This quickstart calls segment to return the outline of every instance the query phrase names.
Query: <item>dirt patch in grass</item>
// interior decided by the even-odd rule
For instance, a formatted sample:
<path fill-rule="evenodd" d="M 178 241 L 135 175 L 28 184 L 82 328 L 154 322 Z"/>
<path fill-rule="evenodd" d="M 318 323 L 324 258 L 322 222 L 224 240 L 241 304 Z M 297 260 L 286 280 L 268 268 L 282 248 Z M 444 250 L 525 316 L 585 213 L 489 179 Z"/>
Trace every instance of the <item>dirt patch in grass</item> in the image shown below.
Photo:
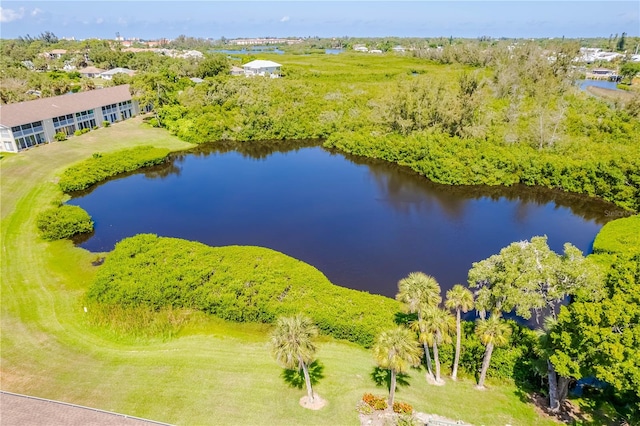
<path fill-rule="evenodd" d="M 327 401 L 322 398 L 314 393 L 314 397 L 313 401 L 309 401 L 309 398 L 306 396 L 302 397 L 299 402 L 301 406 L 307 409 L 314 410 L 319 410 L 326 406 Z"/>

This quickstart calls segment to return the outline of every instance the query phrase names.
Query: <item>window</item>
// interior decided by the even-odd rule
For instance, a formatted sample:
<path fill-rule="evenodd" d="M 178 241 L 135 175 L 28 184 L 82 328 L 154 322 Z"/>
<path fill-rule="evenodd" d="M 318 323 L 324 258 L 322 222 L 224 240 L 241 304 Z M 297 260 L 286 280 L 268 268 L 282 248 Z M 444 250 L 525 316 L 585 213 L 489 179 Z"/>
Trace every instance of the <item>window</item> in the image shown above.
<path fill-rule="evenodd" d="M 46 142 L 42 121 L 38 121 L 31 123 L 12 127 L 13 135 L 19 148 L 22 149 L 35 145 Z"/>

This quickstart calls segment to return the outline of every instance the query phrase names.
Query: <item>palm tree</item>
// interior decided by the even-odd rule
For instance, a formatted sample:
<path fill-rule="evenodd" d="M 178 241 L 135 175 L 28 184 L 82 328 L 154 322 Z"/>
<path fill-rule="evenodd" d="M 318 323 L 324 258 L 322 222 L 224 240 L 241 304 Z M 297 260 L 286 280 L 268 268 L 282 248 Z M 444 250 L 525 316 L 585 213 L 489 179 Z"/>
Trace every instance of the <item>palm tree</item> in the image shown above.
<path fill-rule="evenodd" d="M 438 347 L 439 344 L 450 342 L 450 334 L 453 329 L 453 318 L 449 312 L 441 309 L 436 306 L 428 307 L 424 312 L 424 317 L 420 328 L 426 332 L 420 334 L 421 341 L 431 345 L 433 350 L 435 369 L 435 382 L 438 384 L 445 384 L 441 378 L 440 373 L 440 367 Z"/>
<path fill-rule="evenodd" d="M 391 409 L 393 406 L 396 384 L 396 377 L 398 373 L 405 373 L 410 366 L 418 366 L 421 362 L 422 352 L 418 343 L 415 339 L 415 335 L 408 329 L 401 327 L 383 332 L 378 336 L 374 344 L 373 349 L 374 358 L 379 367 L 390 370 L 391 376 L 388 405 Z"/>
<path fill-rule="evenodd" d="M 447 291 L 445 305 L 446 309 L 456 310 L 456 347 L 453 368 L 451 378 L 456 381 L 461 348 L 461 312 L 467 312 L 473 308 L 474 304 L 473 295 L 470 290 L 459 284 L 455 284 L 453 288 Z"/>
<path fill-rule="evenodd" d="M 475 331 L 482 343 L 486 348 L 483 360 L 480 377 L 478 383 L 477 388 L 484 389 L 484 384 L 492 353 L 494 347 L 498 346 L 503 346 L 507 344 L 512 331 L 510 326 L 502 320 L 498 314 L 494 313 L 487 320 L 478 320 Z"/>
<path fill-rule="evenodd" d="M 285 368 L 293 369 L 297 368 L 302 370 L 304 375 L 307 391 L 308 402 L 314 402 L 314 397 L 308 367 L 315 357 L 316 347 L 312 340 L 318 335 L 318 331 L 312 320 L 304 315 L 299 314 L 293 317 L 282 317 L 278 318 L 275 328 L 271 335 L 270 344 L 274 358 Z"/>
<path fill-rule="evenodd" d="M 434 377 L 428 343 L 425 339 L 427 332 L 420 327 L 424 324 L 422 320 L 424 310 L 430 306 L 437 306 L 441 302 L 440 287 L 435 278 L 422 272 L 412 272 L 405 278 L 401 279 L 398 283 L 399 291 L 395 298 L 405 305 L 406 310 L 410 313 L 417 313 L 418 317 L 417 325 L 419 334 L 421 336 L 420 340 L 423 344 L 426 361 L 428 378 L 433 381 Z"/>

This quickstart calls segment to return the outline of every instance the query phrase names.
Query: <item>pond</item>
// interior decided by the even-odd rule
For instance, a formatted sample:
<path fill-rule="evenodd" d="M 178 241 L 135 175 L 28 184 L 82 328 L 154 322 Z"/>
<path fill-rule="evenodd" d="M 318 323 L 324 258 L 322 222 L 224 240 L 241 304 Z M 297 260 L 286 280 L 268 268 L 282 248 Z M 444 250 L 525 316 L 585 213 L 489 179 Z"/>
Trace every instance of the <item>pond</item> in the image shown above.
<path fill-rule="evenodd" d="M 94 252 L 110 251 L 119 240 L 140 233 L 149 233 L 198 241 L 212 246 L 253 245 L 268 247 L 304 261 L 318 268 L 336 285 L 394 297 L 398 281 L 412 271 L 423 271 L 436 277 L 445 291 L 456 283 L 465 283 L 472 262 L 485 259 L 510 243 L 546 234 L 552 249 L 560 251 L 566 241 L 588 252 L 595 236 L 604 223 L 616 217 L 617 209 L 610 204 L 581 196 L 564 194 L 547 189 L 522 187 L 459 187 L 434 184 L 405 168 L 382 162 L 349 157 L 326 150 L 314 142 L 296 142 L 225 144 L 205 145 L 175 156 L 167 164 L 108 181 L 68 202 L 83 207 L 95 220 L 95 233 L 77 244 Z"/>
<path fill-rule="evenodd" d="M 618 83 L 616 82 L 604 80 L 578 80 L 576 83 L 581 90 L 586 90 L 588 86 L 593 86 L 603 88 L 615 90 L 621 90 L 617 88 Z"/>

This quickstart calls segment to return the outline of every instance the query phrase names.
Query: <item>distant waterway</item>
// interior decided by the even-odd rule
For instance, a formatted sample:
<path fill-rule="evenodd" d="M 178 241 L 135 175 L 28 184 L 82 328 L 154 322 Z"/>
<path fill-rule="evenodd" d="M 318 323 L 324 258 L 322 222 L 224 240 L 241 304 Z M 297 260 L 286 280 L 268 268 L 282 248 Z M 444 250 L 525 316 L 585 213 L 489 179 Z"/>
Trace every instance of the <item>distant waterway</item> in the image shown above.
<path fill-rule="evenodd" d="M 616 206 L 584 196 L 570 195 L 542 188 L 516 187 L 474 187 L 437 185 L 403 167 L 383 162 L 352 157 L 329 151 L 312 142 L 295 141 L 273 143 L 213 144 L 175 155 L 167 164 L 111 180 L 69 201 L 86 209 L 95 221 L 95 234 L 78 245 L 95 252 L 110 251 L 119 240 L 140 233 L 149 233 L 198 241 L 212 246 L 254 245 L 272 248 L 315 266 L 337 285 L 394 297 L 398 281 L 412 271 L 423 271 L 436 277 L 445 292 L 455 283 L 465 283 L 472 263 L 487 258 L 509 244 L 538 235 L 547 235 L 552 249 L 560 252 L 564 243 L 569 241 L 587 253 L 597 233 L 605 223 L 618 217 Z"/>
<path fill-rule="evenodd" d="M 285 52 L 276 47 L 264 46 L 253 46 L 248 49 L 227 49 L 211 50 L 208 52 L 214 53 L 218 53 L 230 55 L 253 55 L 263 53 L 285 54 Z"/>
<path fill-rule="evenodd" d="M 584 80 L 579 80 L 575 82 L 581 90 L 586 90 L 588 86 L 592 86 L 609 89 L 616 90 L 621 90 L 616 87 L 618 83 L 610 81 L 604 80 L 595 80 L 588 79 Z"/>

